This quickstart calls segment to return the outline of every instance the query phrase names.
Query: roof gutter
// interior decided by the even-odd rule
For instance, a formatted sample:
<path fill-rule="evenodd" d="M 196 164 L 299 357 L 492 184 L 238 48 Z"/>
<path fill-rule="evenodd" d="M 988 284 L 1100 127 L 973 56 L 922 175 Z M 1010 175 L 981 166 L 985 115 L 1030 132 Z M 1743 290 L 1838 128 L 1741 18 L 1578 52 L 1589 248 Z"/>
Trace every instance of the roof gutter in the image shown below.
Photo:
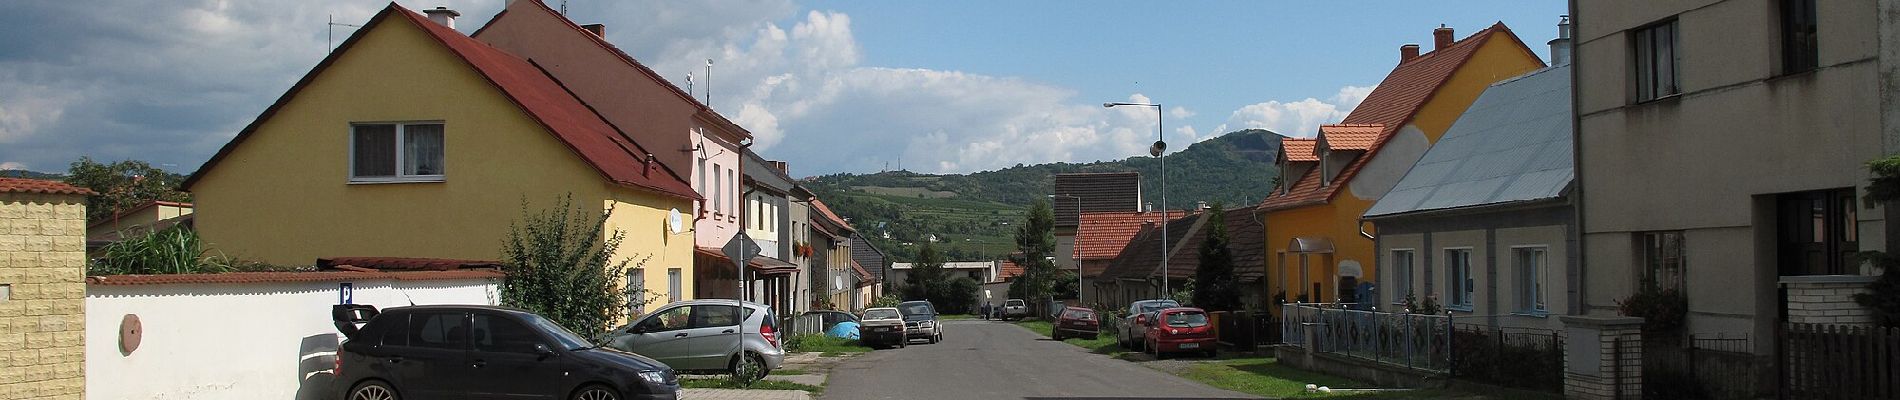
<path fill-rule="evenodd" d="M 1356 224 L 1357 226 L 1359 235 L 1369 240 L 1376 240 L 1375 234 L 1369 233 L 1365 230 L 1365 224 L 1368 222 L 1367 219 L 1362 217 L 1363 218 L 1358 219 Z"/>

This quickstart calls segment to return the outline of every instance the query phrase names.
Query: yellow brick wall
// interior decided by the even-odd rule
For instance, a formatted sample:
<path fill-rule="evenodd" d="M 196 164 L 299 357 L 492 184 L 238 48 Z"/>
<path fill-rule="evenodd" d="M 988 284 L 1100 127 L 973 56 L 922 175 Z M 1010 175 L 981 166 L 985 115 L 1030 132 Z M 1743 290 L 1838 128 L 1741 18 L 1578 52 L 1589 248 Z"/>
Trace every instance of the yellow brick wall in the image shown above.
<path fill-rule="evenodd" d="M 0 193 L 0 284 L 8 287 L 10 295 L 0 301 L 0 400 L 27 399 L 80 399 L 84 397 L 84 268 L 85 208 L 83 196 Z"/>

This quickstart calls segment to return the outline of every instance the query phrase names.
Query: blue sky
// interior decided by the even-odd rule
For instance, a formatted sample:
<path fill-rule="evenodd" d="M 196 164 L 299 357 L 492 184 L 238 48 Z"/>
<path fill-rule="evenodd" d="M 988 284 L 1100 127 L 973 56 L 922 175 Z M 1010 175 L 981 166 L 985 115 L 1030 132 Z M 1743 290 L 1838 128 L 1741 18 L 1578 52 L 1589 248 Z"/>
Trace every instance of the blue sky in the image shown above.
<path fill-rule="evenodd" d="M 706 58 L 714 58 L 713 107 L 753 131 L 765 157 L 790 161 L 795 175 L 877 171 L 887 164 L 921 172 L 970 172 L 1026 163 L 1117 159 L 1140 154 L 1155 134 L 1152 110 L 1102 110 L 1102 101 L 1159 101 L 1169 106 L 1166 126 L 1173 148 L 1241 128 L 1261 127 L 1292 135 L 1310 135 L 1315 125 L 1338 120 L 1396 63 L 1398 45 L 1417 42 L 1430 51 L 1430 30 L 1442 23 L 1465 35 L 1502 20 L 1543 57 L 1565 4 L 1555 0 L 1424 2 L 1373 1 L 1019 2 L 715 0 L 685 2 L 569 0 L 571 20 L 608 24 L 608 39 L 681 86 L 689 71 L 702 76 Z M 107 0 L 100 3 L 8 2 L 0 6 L 0 167 L 58 171 L 82 155 L 104 160 L 142 159 L 185 174 L 192 171 L 324 56 L 326 18 L 359 24 L 387 3 L 376 1 Z M 414 10 L 444 5 L 463 11 L 460 29 L 469 33 L 501 8 L 502 0 L 400 1 Z"/>

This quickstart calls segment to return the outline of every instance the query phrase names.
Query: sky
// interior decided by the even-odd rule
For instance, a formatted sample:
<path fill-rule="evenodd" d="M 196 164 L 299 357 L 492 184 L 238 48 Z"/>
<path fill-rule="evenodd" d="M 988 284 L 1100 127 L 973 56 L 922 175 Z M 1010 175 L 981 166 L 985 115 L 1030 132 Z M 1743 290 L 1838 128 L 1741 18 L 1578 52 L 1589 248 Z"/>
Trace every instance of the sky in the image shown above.
<path fill-rule="evenodd" d="M 795 176 L 902 169 L 928 173 L 964 173 L 1038 163 L 1113 160 L 1144 154 L 1157 135 L 1155 108 L 1102 108 L 1103 102 L 1159 102 L 1163 136 L 1173 150 L 1232 131 L 1258 127 L 1290 136 L 1311 137 L 1320 124 L 1339 121 L 1397 64 L 1399 45 L 1416 42 L 1430 52 L 1432 28 L 1453 27 L 1459 39 L 1501 20 L 1545 59 L 1565 2 L 1553 0 L 1375 1 L 968 1 L 716 0 L 690 1 L 568 0 L 568 17 L 580 24 L 605 23 L 608 39 L 682 88 L 692 73 L 695 97 L 709 98 L 714 109 L 754 133 L 756 149 L 767 158 L 788 161 Z M 379 1 L 221 0 L 102 0 L 85 2 L 21 1 L 0 3 L 0 168 L 60 172 L 82 155 L 100 161 L 143 160 L 177 173 L 191 173 L 306 73 L 355 28 L 326 23 L 361 24 L 388 3 Z M 469 34 L 501 9 L 506 0 L 400 0 L 411 10 L 447 6 L 461 12 L 457 29 Z M 705 74 L 706 59 L 714 60 L 710 81 Z"/>

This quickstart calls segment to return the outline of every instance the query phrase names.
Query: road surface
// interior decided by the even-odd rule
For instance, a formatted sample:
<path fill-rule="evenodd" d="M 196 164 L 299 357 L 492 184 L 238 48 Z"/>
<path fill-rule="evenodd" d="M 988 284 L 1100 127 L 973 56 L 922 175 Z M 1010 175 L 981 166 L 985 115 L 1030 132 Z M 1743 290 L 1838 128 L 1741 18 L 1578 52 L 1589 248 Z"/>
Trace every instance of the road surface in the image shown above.
<path fill-rule="evenodd" d="M 946 321 L 945 340 L 937 344 L 914 342 L 906 348 L 874 351 L 833 368 L 823 399 L 1092 399 L 1115 398 L 1167 399 L 1254 398 L 1244 394 L 1215 388 L 1131 363 L 1092 353 L 1078 347 L 1048 339 L 1012 324 L 978 320 Z"/>

